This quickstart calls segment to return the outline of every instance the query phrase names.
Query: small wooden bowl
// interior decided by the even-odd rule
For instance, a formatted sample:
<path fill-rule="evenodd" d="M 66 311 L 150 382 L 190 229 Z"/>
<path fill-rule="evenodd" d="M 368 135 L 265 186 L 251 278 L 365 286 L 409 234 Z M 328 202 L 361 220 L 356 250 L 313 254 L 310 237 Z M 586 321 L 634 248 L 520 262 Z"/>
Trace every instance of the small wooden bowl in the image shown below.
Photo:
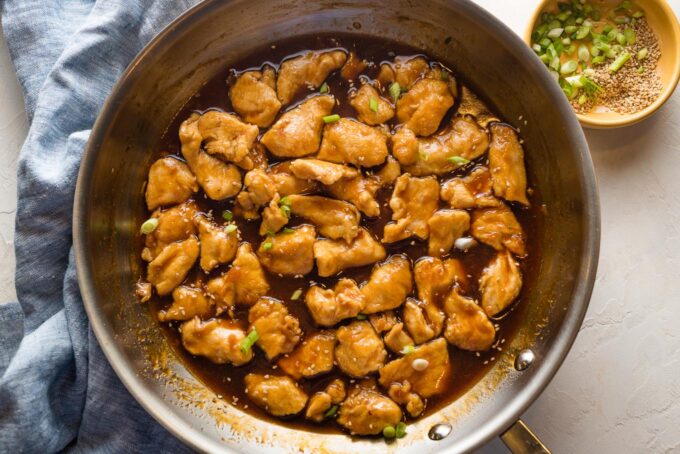
<path fill-rule="evenodd" d="M 657 99 L 647 107 L 637 112 L 630 114 L 621 114 L 614 112 L 593 112 L 585 114 L 576 114 L 583 127 L 602 129 L 615 128 L 632 125 L 648 117 L 658 110 L 670 97 L 674 91 L 680 78 L 680 24 L 669 4 L 664 0 L 637 0 L 637 4 L 644 10 L 647 21 L 659 40 L 661 55 L 657 67 L 663 88 Z M 531 46 L 531 34 L 542 12 L 546 10 L 552 10 L 559 0 L 542 0 L 534 13 L 524 34 L 524 41 Z M 618 3 L 621 1 L 601 0 L 593 3 Z"/>

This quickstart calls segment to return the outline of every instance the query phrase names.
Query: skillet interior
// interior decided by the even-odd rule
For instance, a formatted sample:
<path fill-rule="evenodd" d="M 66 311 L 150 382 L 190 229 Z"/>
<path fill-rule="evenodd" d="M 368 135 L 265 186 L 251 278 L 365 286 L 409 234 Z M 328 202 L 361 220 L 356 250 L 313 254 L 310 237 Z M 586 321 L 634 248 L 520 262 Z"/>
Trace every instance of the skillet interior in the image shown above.
<path fill-rule="evenodd" d="M 513 33 L 469 2 L 350 1 L 346 2 L 270 2 L 263 0 L 227 2 L 207 1 L 167 28 L 129 68 L 99 117 L 81 168 L 76 197 L 74 234 L 81 290 L 96 336 L 119 376 L 150 413 L 186 442 L 202 450 L 234 449 L 261 452 L 287 447 L 295 452 L 299 447 L 332 451 L 385 450 L 383 441 L 354 441 L 339 435 L 318 436 L 264 423 L 214 400 L 212 392 L 190 376 L 167 348 L 157 325 L 133 296 L 133 284 L 140 273 L 135 244 L 138 226 L 143 216 L 143 185 L 154 147 L 175 114 L 197 89 L 222 69 L 262 45 L 298 34 L 345 32 L 377 36 L 413 45 L 453 68 L 507 120 L 521 127 L 532 178 L 547 206 L 539 241 L 543 255 L 538 276 L 528 301 L 525 321 L 491 371 L 466 395 L 447 408 L 409 426 L 409 437 L 387 448 L 405 448 L 408 453 L 426 447 L 462 451 L 473 448 L 507 427 L 535 398 L 555 372 L 571 344 L 585 312 L 594 277 L 599 239 L 599 211 L 591 162 L 585 140 L 570 107 L 541 64 Z M 511 369 L 515 353 L 530 346 L 537 355 L 536 364 L 522 374 Z M 452 422 L 455 431 L 444 440 L 435 442 L 426 437 L 430 425 L 444 421 Z"/>

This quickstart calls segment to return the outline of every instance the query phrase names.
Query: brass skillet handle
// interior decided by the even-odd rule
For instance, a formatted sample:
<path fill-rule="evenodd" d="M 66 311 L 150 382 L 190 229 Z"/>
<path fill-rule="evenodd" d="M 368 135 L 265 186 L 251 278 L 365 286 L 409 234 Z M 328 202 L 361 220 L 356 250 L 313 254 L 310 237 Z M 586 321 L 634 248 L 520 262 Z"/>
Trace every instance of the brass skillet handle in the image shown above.
<path fill-rule="evenodd" d="M 551 454 L 551 452 L 528 427 L 522 420 L 517 420 L 514 424 L 503 433 L 500 437 L 503 442 L 513 454 Z"/>

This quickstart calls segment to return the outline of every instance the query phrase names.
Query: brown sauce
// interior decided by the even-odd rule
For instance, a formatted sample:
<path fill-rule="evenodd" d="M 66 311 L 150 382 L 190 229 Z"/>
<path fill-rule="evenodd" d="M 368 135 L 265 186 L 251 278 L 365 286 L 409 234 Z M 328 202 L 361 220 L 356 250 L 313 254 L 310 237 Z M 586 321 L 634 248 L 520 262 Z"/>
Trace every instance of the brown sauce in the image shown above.
<path fill-rule="evenodd" d="M 381 61 L 391 61 L 394 56 L 423 55 L 418 50 L 385 40 L 365 37 L 334 35 L 297 38 L 266 47 L 230 67 L 206 84 L 190 99 L 163 136 L 155 153 L 157 158 L 169 155 L 181 156 L 178 132 L 180 124 L 192 113 L 215 109 L 234 112 L 229 102 L 227 80 L 242 70 L 260 68 L 266 62 L 275 67 L 284 59 L 307 50 L 338 48 L 356 52 L 358 56 L 373 63 L 361 74 L 375 79 Z M 518 299 L 496 322 L 498 330 L 496 343 L 490 351 L 478 353 L 463 351 L 449 345 L 452 373 L 446 389 L 441 395 L 428 399 L 426 409 L 422 416 L 430 414 L 457 399 L 475 384 L 492 365 L 503 347 L 515 333 L 523 317 L 525 296 L 530 292 L 537 271 L 540 254 L 537 241 L 540 224 L 540 194 L 530 190 L 531 209 L 511 204 L 513 211 L 526 233 L 528 256 L 519 262 L 525 284 Z M 168 341 L 190 371 L 225 400 L 259 418 L 290 427 L 317 432 L 340 432 L 340 427 L 332 423 L 318 424 L 307 420 L 301 415 L 291 419 L 277 419 L 255 406 L 245 395 L 243 378 L 250 372 L 272 373 L 271 365 L 260 351 L 256 353 L 252 362 L 242 367 L 215 364 L 204 358 L 193 356 L 183 349 L 178 331 L 179 322 L 161 324 Z M 344 271 L 330 278 L 320 278 L 315 271 L 301 278 L 288 276 L 280 277 L 265 271 L 271 289 L 268 295 L 284 301 L 291 313 L 299 319 L 300 325 L 306 336 L 319 330 L 307 310 L 302 298 L 291 302 L 291 295 L 298 289 L 307 290 L 312 282 L 333 285 L 339 276 L 352 278 L 359 284 L 368 280 L 373 265 Z M 470 277 L 469 296 L 479 299 L 477 282 L 482 270 L 492 258 L 495 252 L 491 247 L 481 244 L 465 253 L 453 249 L 449 256 L 460 259 Z M 380 190 L 377 197 L 381 207 L 381 218 L 369 220 L 363 215 L 361 224 L 370 230 L 376 238 L 382 238 L 383 227 L 391 218 L 391 211 L 387 203 L 393 190 L 389 187 Z M 327 80 L 330 90 L 341 102 L 334 111 L 344 117 L 355 117 L 356 113 L 349 104 L 347 96 L 349 85 L 336 71 Z M 396 244 L 386 245 L 387 254 L 404 253 L 414 260 L 427 255 L 427 242 L 409 239 Z M 233 199 L 217 202 L 209 199 L 199 192 L 195 200 L 203 211 L 212 211 L 217 222 L 221 222 L 220 213 L 226 209 L 232 210 Z M 251 243 L 255 250 L 263 239 L 258 233 L 259 222 L 235 218 L 243 239 Z M 300 380 L 301 385 L 310 397 L 315 392 L 323 389 L 332 378 L 345 377 L 336 367 L 331 373 L 318 378 Z M 185 282 L 206 281 L 224 271 L 228 266 L 222 266 L 207 275 L 200 271 L 197 263 Z M 150 308 L 154 314 L 170 305 L 171 297 L 160 298 L 156 295 L 151 301 Z M 455 175 L 467 174 L 471 170 L 469 166 L 439 178 L 443 182 Z M 247 307 L 236 312 L 236 316 L 247 328 Z M 281 111 L 288 110 L 313 92 L 305 92 Z M 461 100 L 457 99 L 456 104 L 441 124 L 447 123 Z M 293 218 L 287 227 L 303 223 L 297 218 Z M 486 155 L 474 163 L 487 165 Z M 527 168 L 528 183 L 531 188 L 531 168 Z M 269 155 L 270 166 L 278 161 Z M 394 118 L 387 125 L 392 127 L 396 124 Z M 397 356 L 390 353 L 390 360 Z M 350 323 L 351 319 L 340 324 Z"/>

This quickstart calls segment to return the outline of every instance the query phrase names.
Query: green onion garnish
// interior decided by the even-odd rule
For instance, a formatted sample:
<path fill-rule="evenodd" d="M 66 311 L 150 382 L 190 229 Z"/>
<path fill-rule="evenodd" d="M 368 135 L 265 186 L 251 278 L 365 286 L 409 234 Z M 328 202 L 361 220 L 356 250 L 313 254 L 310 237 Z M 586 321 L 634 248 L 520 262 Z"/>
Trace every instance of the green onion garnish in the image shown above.
<path fill-rule="evenodd" d="M 615 73 L 616 72 L 621 69 L 622 66 L 631 58 L 631 54 L 627 52 L 625 52 L 616 57 L 616 58 L 609 66 L 608 68 L 609 72 Z"/>
<path fill-rule="evenodd" d="M 294 291 L 294 292 L 291 296 L 291 300 L 298 300 L 302 294 L 302 290 L 300 289 L 298 289 Z"/>
<path fill-rule="evenodd" d="M 396 81 L 389 86 L 389 92 L 392 99 L 395 104 L 396 104 L 401 94 L 401 88 L 400 86 Z"/>
<path fill-rule="evenodd" d="M 263 248 L 264 251 L 272 249 L 273 245 L 273 243 L 269 240 L 262 244 Z"/>
<path fill-rule="evenodd" d="M 415 349 L 414 345 L 406 345 L 401 351 L 402 354 L 404 355 L 408 355 L 414 352 L 415 350 Z"/>
<path fill-rule="evenodd" d="M 396 437 L 396 429 L 392 426 L 390 425 L 383 427 L 382 434 L 385 439 L 392 439 Z"/>
<path fill-rule="evenodd" d="M 588 62 L 590 58 L 590 53 L 586 45 L 582 44 L 581 44 L 578 49 L 578 56 L 579 60 L 584 62 Z"/>
<path fill-rule="evenodd" d="M 224 210 L 222 213 L 222 218 L 227 221 L 231 221 L 233 219 L 233 215 L 231 211 L 227 210 Z"/>
<path fill-rule="evenodd" d="M 370 110 L 377 113 L 378 111 L 379 106 L 378 105 L 378 101 L 374 98 L 370 98 L 369 101 L 369 106 Z"/>
<path fill-rule="evenodd" d="M 447 160 L 459 166 L 465 165 L 471 162 L 467 159 L 460 156 L 452 156 L 447 158 Z"/>
<path fill-rule="evenodd" d="M 648 53 L 648 49 L 646 48 L 644 48 L 638 51 L 636 56 L 637 60 L 643 60 L 647 57 Z"/>
<path fill-rule="evenodd" d="M 624 31 L 624 35 L 627 43 L 628 45 L 632 45 L 635 44 L 636 40 L 636 34 L 633 29 L 627 27 Z"/>
<path fill-rule="evenodd" d="M 237 226 L 234 224 L 230 224 L 225 227 L 225 232 L 227 233 L 231 233 L 237 230 Z"/>
<path fill-rule="evenodd" d="M 645 68 L 643 67 L 638 67 L 637 69 L 637 73 L 639 74 L 643 74 L 645 72 Z"/>
<path fill-rule="evenodd" d="M 642 11 L 638 11 L 632 14 L 633 18 L 638 19 L 643 17 L 644 16 L 644 12 Z"/>
<path fill-rule="evenodd" d="M 338 405 L 333 405 L 329 410 L 324 413 L 324 417 L 327 418 L 334 418 L 337 413 L 338 409 Z"/>
<path fill-rule="evenodd" d="M 396 425 L 395 430 L 397 439 L 398 438 L 403 438 L 406 434 L 406 425 L 404 422 L 400 422 Z"/>
<path fill-rule="evenodd" d="M 289 205 L 281 205 L 280 208 L 281 213 L 287 218 L 290 218 L 291 209 Z"/>
<path fill-rule="evenodd" d="M 289 199 L 286 195 L 279 200 L 279 205 L 282 206 L 290 206 L 291 204 L 290 200 Z"/>
<path fill-rule="evenodd" d="M 295 231 L 292 229 L 287 227 L 282 230 L 283 233 L 292 233 Z"/>
<path fill-rule="evenodd" d="M 328 93 L 329 91 L 329 87 L 327 83 L 325 81 L 321 86 L 319 90 L 320 93 L 323 94 Z"/>
<path fill-rule="evenodd" d="M 591 27 L 589 26 L 580 26 L 576 32 L 576 39 L 583 39 L 587 37 L 590 33 L 591 31 Z"/>
<path fill-rule="evenodd" d="M 340 120 L 340 115 L 336 114 L 331 114 L 333 115 L 328 115 L 323 117 L 323 121 L 327 124 L 336 122 Z"/>
<path fill-rule="evenodd" d="M 561 65 L 560 69 L 560 73 L 564 75 L 566 74 L 570 74 L 576 71 L 578 65 L 577 61 L 573 60 L 570 60 Z"/>
<path fill-rule="evenodd" d="M 247 355 L 250 351 L 252 347 L 257 341 L 259 338 L 259 336 L 256 329 L 254 327 L 248 334 L 241 342 L 241 350 L 244 355 Z"/>
<path fill-rule="evenodd" d="M 142 234 L 147 234 L 147 235 L 153 232 L 157 227 L 159 223 L 158 219 L 156 218 L 149 218 L 141 225 L 140 230 Z"/>
<path fill-rule="evenodd" d="M 587 100 L 587 96 L 584 94 L 578 98 L 578 104 L 580 105 L 585 104 Z"/>
<path fill-rule="evenodd" d="M 564 30 L 563 28 L 559 27 L 558 28 L 554 28 L 548 32 L 547 36 L 552 39 L 554 39 L 559 38 L 562 34 Z"/>

